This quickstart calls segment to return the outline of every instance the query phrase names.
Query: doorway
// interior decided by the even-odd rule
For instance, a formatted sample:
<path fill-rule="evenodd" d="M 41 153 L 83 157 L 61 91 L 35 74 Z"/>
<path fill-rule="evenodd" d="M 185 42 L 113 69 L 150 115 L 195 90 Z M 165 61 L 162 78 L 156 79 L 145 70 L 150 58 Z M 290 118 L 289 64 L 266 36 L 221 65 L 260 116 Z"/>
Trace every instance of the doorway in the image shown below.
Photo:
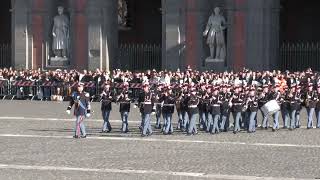
<path fill-rule="evenodd" d="M 119 57 L 121 64 L 120 68 L 124 69 L 135 70 L 157 69 L 161 69 L 161 58 L 162 24 L 161 0 L 119 0 L 119 4 L 121 4 L 121 6 L 126 5 L 125 9 L 127 9 L 125 27 L 119 25 Z"/>
<path fill-rule="evenodd" d="M 0 22 L 1 26 L 0 31 L 0 68 L 9 67 L 11 66 L 11 1 L 9 0 L 3 0 L 0 7 Z"/>

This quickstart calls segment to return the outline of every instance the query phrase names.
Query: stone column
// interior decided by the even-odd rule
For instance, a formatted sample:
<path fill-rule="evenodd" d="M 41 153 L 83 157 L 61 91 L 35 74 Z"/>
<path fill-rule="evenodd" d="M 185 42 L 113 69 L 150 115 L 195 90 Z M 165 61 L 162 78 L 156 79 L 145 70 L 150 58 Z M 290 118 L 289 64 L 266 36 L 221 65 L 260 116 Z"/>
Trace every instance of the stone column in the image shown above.
<path fill-rule="evenodd" d="M 32 69 L 34 69 L 41 68 L 44 58 L 44 47 L 45 49 L 44 42 L 44 4 L 44 0 L 33 0 L 32 3 L 32 29 L 33 47 L 32 56 Z"/>
<path fill-rule="evenodd" d="M 103 42 L 102 31 L 102 5 L 101 0 L 89 0 L 87 4 L 86 11 L 88 23 L 88 51 L 89 55 L 88 62 L 88 69 L 93 70 L 98 69 L 96 68 L 102 69 L 102 63 L 103 59 L 102 53 L 103 51 L 102 46 Z"/>
<path fill-rule="evenodd" d="M 87 19 L 85 13 L 85 9 L 87 4 L 87 0 L 72 0 L 71 5 L 72 3 L 71 22 L 72 28 L 71 34 L 72 52 L 71 67 L 72 67 L 79 70 L 86 69 L 88 68 L 88 34 Z"/>
<path fill-rule="evenodd" d="M 277 68 L 277 63 L 279 47 L 279 10 L 280 2 L 276 0 L 267 0 L 269 1 L 261 0 L 248 0 L 248 5 L 247 28 L 247 51 L 246 49 L 247 56 L 247 60 L 246 65 L 250 68 L 260 70 L 268 70 L 272 69 Z"/>
<path fill-rule="evenodd" d="M 181 68 L 181 66 L 185 66 L 185 63 L 183 61 L 183 55 L 185 44 L 185 24 L 183 23 L 185 15 L 185 5 L 184 0 L 162 0 L 162 69 L 172 70 L 176 70 L 177 68 Z"/>
<path fill-rule="evenodd" d="M 29 57 L 31 57 L 31 55 L 28 48 L 31 47 L 31 42 L 29 41 L 30 33 L 30 27 L 28 27 L 28 21 L 29 15 L 28 10 L 30 13 L 30 1 L 28 0 L 11 0 L 12 8 L 13 9 L 12 14 L 12 65 L 17 69 L 27 68 L 31 68 L 31 63 Z"/>
<path fill-rule="evenodd" d="M 103 5 L 103 28 L 102 32 L 103 36 L 103 42 L 102 46 L 103 52 L 102 54 L 104 58 L 102 62 L 102 68 L 108 70 L 121 67 L 120 61 L 118 58 L 118 21 L 117 17 L 118 5 L 118 1 L 116 0 L 103 0 L 104 4 Z"/>

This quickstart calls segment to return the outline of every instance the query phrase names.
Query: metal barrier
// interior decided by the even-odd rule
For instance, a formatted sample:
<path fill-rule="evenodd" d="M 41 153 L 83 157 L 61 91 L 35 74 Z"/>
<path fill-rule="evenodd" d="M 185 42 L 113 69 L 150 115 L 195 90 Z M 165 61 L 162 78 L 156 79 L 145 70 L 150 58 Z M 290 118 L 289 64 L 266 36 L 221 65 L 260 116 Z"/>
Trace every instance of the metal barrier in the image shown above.
<path fill-rule="evenodd" d="M 308 43 L 283 43 L 280 48 L 280 66 L 281 70 L 285 70 L 300 71 L 304 70 L 310 67 L 314 70 L 319 71 L 320 69 L 320 44 L 319 42 L 315 43 L 311 42 L 312 43 L 306 42 Z"/>
<path fill-rule="evenodd" d="M 0 96 L 3 100 L 4 99 L 9 95 L 9 81 L 7 80 L 0 80 Z"/>
<path fill-rule="evenodd" d="M 153 69 L 160 70 L 161 68 L 161 45 L 141 44 L 120 44 L 119 49 L 119 63 L 121 64 L 117 65 L 122 69 L 135 70 L 142 70 Z"/>
<path fill-rule="evenodd" d="M 24 99 L 37 100 L 47 100 L 58 101 L 69 100 L 72 94 L 76 89 L 77 82 L 70 82 L 40 81 L 13 81 L 11 82 L 7 80 L 2 80 L 0 83 L 0 96 L 3 100 L 8 99 L 12 100 L 17 99 L 26 100 Z M 89 93 L 92 101 L 100 101 L 100 95 L 103 90 L 104 84 L 98 84 L 95 82 L 84 82 L 84 91 Z M 142 83 L 129 83 L 129 97 L 134 100 L 137 100 L 141 91 L 142 87 Z M 123 83 L 113 83 L 111 86 L 111 90 L 117 95 L 123 87 Z M 156 84 L 150 84 L 153 91 L 156 87 Z"/>

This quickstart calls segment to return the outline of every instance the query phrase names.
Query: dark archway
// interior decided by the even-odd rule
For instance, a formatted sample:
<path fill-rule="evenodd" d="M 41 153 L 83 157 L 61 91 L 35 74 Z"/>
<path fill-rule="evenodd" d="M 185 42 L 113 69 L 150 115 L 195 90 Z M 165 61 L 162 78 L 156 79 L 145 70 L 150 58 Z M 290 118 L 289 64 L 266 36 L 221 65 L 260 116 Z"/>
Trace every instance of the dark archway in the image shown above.
<path fill-rule="evenodd" d="M 1 26 L 0 31 L 0 68 L 3 67 L 7 67 L 11 66 L 11 1 L 9 0 L 3 0 L 0 7 L 0 22 Z"/>
<path fill-rule="evenodd" d="M 296 41 L 305 42 L 320 42 L 320 25 L 318 22 L 320 19 L 320 13 L 319 9 L 320 5 L 320 1 L 316 0 L 301 1 L 299 0 L 281 0 L 281 40 L 283 41 L 298 42 Z"/>
<path fill-rule="evenodd" d="M 320 12 L 318 9 L 320 6 L 320 1 L 316 0 L 303 1 L 297 0 L 281 0 L 280 23 L 280 67 L 284 70 L 288 69 L 289 70 L 300 71 L 310 67 L 315 70 L 320 70 L 320 61 L 319 63 L 320 55 L 320 25 L 318 22 L 320 18 Z"/>
<path fill-rule="evenodd" d="M 119 28 L 119 57 L 121 64 L 120 68 L 134 70 L 157 69 L 161 68 L 162 27 L 161 0 L 125 0 L 127 4 L 128 13 L 127 22 L 127 28 Z"/>

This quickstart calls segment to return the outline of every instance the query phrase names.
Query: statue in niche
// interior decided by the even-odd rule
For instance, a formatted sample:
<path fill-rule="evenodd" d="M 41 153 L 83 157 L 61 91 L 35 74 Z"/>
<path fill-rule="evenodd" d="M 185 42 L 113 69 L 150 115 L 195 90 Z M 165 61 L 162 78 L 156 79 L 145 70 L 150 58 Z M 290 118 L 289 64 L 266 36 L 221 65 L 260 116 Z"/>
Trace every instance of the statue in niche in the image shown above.
<path fill-rule="evenodd" d="M 207 58 L 206 61 L 224 61 L 226 57 L 226 53 L 225 40 L 224 31 L 226 28 L 226 21 L 224 17 L 220 14 L 220 9 L 221 8 L 218 7 L 214 8 L 214 13 L 210 16 L 206 26 L 205 32 L 204 30 L 203 35 L 207 37 L 207 44 L 209 45 L 210 51 L 210 57 Z"/>
<path fill-rule="evenodd" d="M 58 15 L 55 16 L 53 20 L 54 22 L 52 32 L 53 38 L 52 49 L 55 56 L 55 58 L 62 58 L 66 59 L 67 57 L 68 50 L 69 44 L 69 18 L 64 13 L 64 7 L 60 6 L 58 8 Z"/>

